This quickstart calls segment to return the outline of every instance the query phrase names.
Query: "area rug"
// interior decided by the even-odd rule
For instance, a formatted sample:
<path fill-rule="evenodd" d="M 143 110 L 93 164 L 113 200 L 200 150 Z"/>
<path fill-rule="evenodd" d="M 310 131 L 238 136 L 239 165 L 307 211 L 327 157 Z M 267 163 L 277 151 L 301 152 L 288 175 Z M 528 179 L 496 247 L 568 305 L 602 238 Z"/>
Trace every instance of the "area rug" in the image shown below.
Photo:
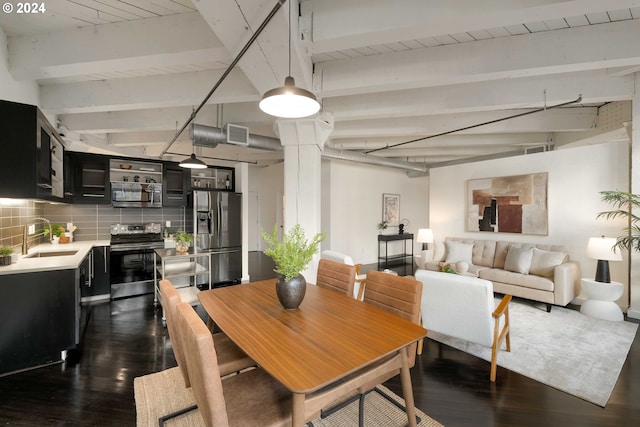
<path fill-rule="evenodd" d="M 167 414 L 195 404 L 190 388 L 186 389 L 179 369 L 176 367 L 134 379 L 134 392 L 136 407 L 137 427 L 156 427 L 158 423 L 158 414 Z M 405 426 L 407 422 L 407 414 L 376 393 L 369 393 L 365 400 L 365 419 L 364 426 L 369 427 L 382 427 Z M 358 401 L 356 401 L 323 419 L 312 420 L 313 427 L 352 427 L 358 425 Z M 164 424 L 168 427 L 187 427 L 204 426 L 204 422 L 197 411 L 193 411 L 169 420 Z M 442 425 L 416 408 L 416 412 L 421 421 L 417 426 L 426 427 L 441 427 Z M 383 386 L 378 387 L 395 400 L 404 406 L 404 400 Z"/>
<path fill-rule="evenodd" d="M 600 406 L 606 406 L 635 336 L 638 325 L 630 322 L 615 322 L 590 318 L 575 310 L 554 306 L 551 312 L 547 313 L 544 305 L 513 299 L 510 305 L 511 341 L 511 352 L 504 351 L 504 343 L 497 360 L 498 365 Z M 491 349 L 482 346 L 430 331 L 428 337 L 440 342 L 488 361 L 491 361 Z M 489 376 L 489 366 L 487 366 L 487 381 Z"/>

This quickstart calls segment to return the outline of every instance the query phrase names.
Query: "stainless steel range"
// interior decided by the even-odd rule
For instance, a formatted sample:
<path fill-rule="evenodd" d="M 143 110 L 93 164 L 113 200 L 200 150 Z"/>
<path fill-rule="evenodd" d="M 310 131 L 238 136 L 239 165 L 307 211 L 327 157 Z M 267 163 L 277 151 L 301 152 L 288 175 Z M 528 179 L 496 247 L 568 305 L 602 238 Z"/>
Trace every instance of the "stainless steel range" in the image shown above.
<path fill-rule="evenodd" d="M 161 225 L 157 223 L 149 223 L 145 224 L 111 224 L 111 257 L 110 261 L 111 287 L 111 297 L 114 299 L 146 294 L 154 292 L 153 274 L 154 264 L 154 249 L 163 248 L 164 244 L 161 232 Z"/>

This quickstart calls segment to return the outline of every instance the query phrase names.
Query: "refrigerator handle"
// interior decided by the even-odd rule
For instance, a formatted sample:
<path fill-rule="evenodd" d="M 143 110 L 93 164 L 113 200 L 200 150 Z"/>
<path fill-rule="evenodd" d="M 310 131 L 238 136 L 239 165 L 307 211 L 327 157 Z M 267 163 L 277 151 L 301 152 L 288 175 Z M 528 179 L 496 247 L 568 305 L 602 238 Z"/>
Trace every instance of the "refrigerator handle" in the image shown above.
<path fill-rule="evenodd" d="M 207 223 L 208 233 L 211 233 L 212 231 L 212 225 L 213 221 L 212 220 L 213 216 L 212 211 L 209 211 L 207 215 L 207 219 L 208 225 Z"/>
<path fill-rule="evenodd" d="M 221 234 L 222 226 L 222 201 L 220 195 L 218 196 L 217 211 L 217 227 L 218 245 L 221 246 L 222 244 L 222 238 Z"/>

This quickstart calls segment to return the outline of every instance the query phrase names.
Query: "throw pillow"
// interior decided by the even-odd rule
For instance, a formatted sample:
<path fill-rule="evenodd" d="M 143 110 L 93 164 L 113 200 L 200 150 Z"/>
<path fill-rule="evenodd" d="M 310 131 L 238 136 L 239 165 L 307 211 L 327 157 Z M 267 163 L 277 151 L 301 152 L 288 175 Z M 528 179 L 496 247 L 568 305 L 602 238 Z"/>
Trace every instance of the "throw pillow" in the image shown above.
<path fill-rule="evenodd" d="M 454 264 L 460 261 L 463 261 L 471 265 L 472 263 L 472 256 L 473 244 L 469 244 L 455 241 L 447 241 L 446 243 L 447 249 L 446 264 Z"/>
<path fill-rule="evenodd" d="M 511 245 L 506 256 L 504 270 L 515 272 L 522 274 L 529 274 L 529 271 L 533 255 L 533 247 L 519 247 Z"/>
<path fill-rule="evenodd" d="M 529 270 L 530 274 L 546 277 L 553 277 L 555 266 L 559 265 L 566 261 L 567 254 L 563 252 L 546 251 L 534 247 L 531 265 Z"/>

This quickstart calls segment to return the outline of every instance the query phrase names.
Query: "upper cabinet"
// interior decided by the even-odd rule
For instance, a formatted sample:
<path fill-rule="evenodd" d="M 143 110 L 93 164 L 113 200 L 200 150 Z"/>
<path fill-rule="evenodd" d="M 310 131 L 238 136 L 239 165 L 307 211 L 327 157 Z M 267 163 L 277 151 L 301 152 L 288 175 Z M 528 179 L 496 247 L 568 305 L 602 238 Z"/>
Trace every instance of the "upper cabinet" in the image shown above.
<path fill-rule="evenodd" d="M 73 182 L 71 200 L 72 203 L 102 204 L 111 204 L 111 199 L 109 181 L 109 157 L 103 155 L 84 153 L 70 152 L 68 156 L 71 164 Z"/>
<path fill-rule="evenodd" d="M 189 185 L 190 171 L 191 170 L 180 167 L 177 163 L 167 162 L 163 165 L 164 180 L 163 193 L 163 206 L 186 206 Z"/>
<path fill-rule="evenodd" d="M 2 141 L 3 152 L 0 158 L 0 188 L 0 197 L 15 198 L 31 198 L 58 201 L 64 201 L 65 194 L 64 177 L 64 147 L 56 132 L 36 106 L 0 100 L 0 137 Z"/>

